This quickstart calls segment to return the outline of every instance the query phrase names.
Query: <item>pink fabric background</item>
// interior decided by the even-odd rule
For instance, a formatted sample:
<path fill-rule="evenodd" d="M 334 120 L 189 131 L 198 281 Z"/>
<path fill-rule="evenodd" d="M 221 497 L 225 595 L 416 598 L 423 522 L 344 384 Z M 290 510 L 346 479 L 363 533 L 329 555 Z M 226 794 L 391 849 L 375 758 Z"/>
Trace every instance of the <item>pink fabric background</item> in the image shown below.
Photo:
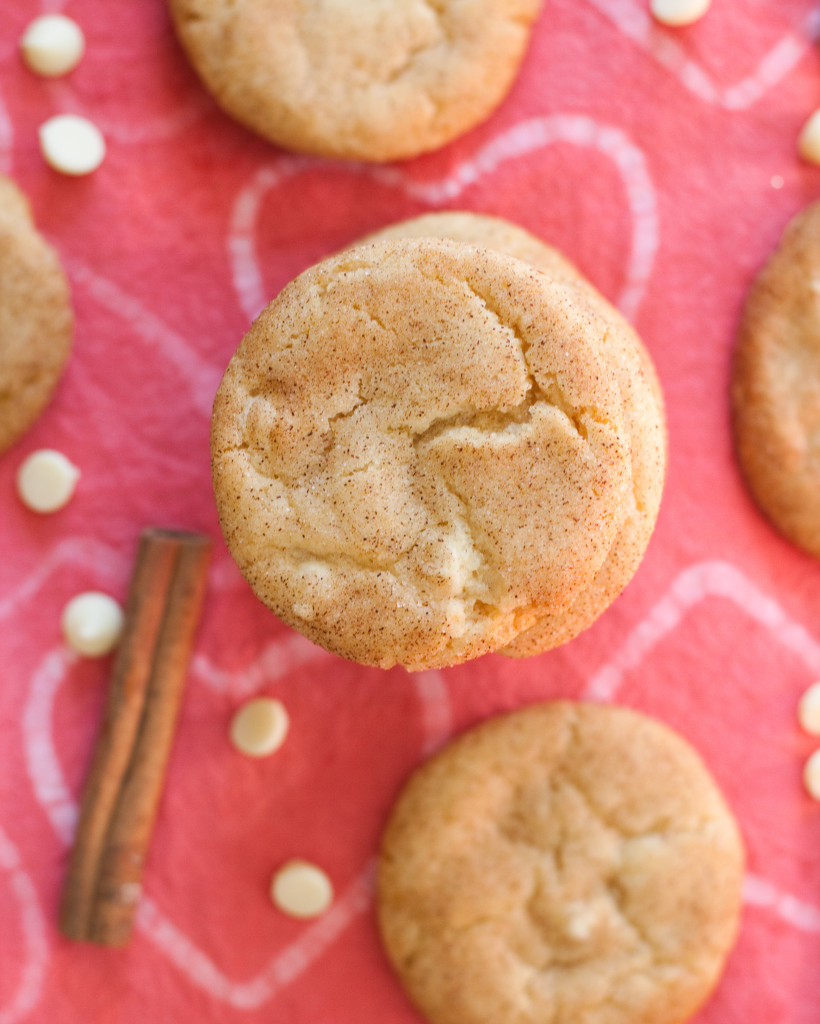
<path fill-rule="evenodd" d="M 675 726 L 701 750 L 739 816 L 750 855 L 742 933 L 723 982 L 699 1020 L 704 1024 L 815 1024 L 820 1018 L 820 809 L 801 790 L 802 763 L 816 744 L 797 729 L 795 701 L 820 672 L 820 566 L 781 541 L 752 507 L 731 458 L 727 397 L 731 346 L 745 289 L 793 213 L 820 194 L 820 173 L 796 159 L 797 130 L 820 101 L 820 58 L 811 41 L 820 12 L 816 0 L 717 0 L 704 22 L 677 33 L 650 25 L 644 0 L 549 0 L 514 92 L 490 122 L 444 150 L 407 164 L 374 169 L 296 158 L 259 141 L 225 118 L 201 89 L 172 36 L 163 0 L 18 2 L 5 4 L 0 29 L 0 167 L 25 188 L 41 229 L 60 251 L 73 287 L 77 316 L 76 350 L 57 398 L 33 431 L 0 462 L 0 1022 L 177 1021 L 410 1024 L 417 1019 L 385 965 L 372 920 L 371 869 L 381 823 L 403 777 L 443 737 L 495 712 L 551 696 L 606 698 L 642 709 Z M 207 443 L 210 399 L 224 366 L 258 307 L 307 264 L 394 219 L 448 206 L 504 215 L 562 247 L 635 322 L 656 361 L 667 400 L 672 458 L 656 537 L 633 584 L 594 628 L 565 648 L 523 663 L 491 656 L 464 667 L 418 676 L 359 668 L 314 649 L 271 617 L 243 585 L 219 538 L 209 480 Z M 148 869 L 137 931 L 127 951 L 105 951 L 64 942 L 54 925 L 79 788 L 88 762 L 110 666 L 69 656 L 57 628 L 62 606 L 75 592 L 94 587 L 124 596 L 139 529 L 150 523 L 204 529 L 216 539 L 211 585 Z M 42 10 L 65 9 L 88 34 L 87 56 L 70 78 L 47 82 L 24 70 L 15 51 L 20 32 Z M 35 129 L 46 117 L 68 110 L 90 115 L 108 137 L 109 156 L 97 174 L 76 181 L 53 173 L 39 155 Z M 56 516 L 37 517 L 18 504 L 13 479 L 23 457 L 43 445 L 61 448 L 83 471 L 75 500 Z M 333 911 L 318 923 L 297 923 L 280 916 L 266 898 L 270 874 L 291 855 L 324 865 L 339 894 Z M 291 711 L 292 731 L 280 753 L 258 764 L 233 753 L 225 734 L 233 708 L 255 691 L 278 696 Z"/>

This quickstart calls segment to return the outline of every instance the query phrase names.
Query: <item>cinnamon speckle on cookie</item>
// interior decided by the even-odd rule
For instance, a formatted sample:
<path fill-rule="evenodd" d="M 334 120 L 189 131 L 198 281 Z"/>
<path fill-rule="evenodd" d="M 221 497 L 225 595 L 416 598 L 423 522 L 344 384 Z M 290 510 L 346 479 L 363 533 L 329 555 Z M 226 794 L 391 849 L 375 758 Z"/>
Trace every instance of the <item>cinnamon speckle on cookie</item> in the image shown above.
<path fill-rule="evenodd" d="M 587 306 L 591 317 L 599 316 L 605 324 L 605 349 L 622 399 L 625 427 L 629 439 L 632 485 L 625 495 L 618 534 L 599 572 L 569 608 L 557 614 L 546 610 L 537 622 L 500 651 L 511 657 L 530 656 L 569 641 L 593 623 L 629 583 L 645 553 L 657 519 L 664 483 L 666 459 L 666 432 L 663 397 L 651 357 L 631 325 L 592 286 L 562 254 L 522 228 L 503 219 L 474 213 L 449 211 L 431 214 L 394 224 L 369 237 L 367 241 L 406 237 L 440 237 L 493 249 L 526 262 L 573 292 L 576 299 Z"/>
<path fill-rule="evenodd" d="M 606 327 L 567 291 L 528 265 L 495 251 L 426 237 L 374 243 L 326 260 L 292 282 L 258 318 L 231 361 L 215 399 L 212 429 L 213 479 L 220 521 L 232 555 L 259 597 L 284 620 L 332 651 L 363 663 L 419 669 L 456 663 L 506 645 L 547 610 L 564 611 L 598 574 L 621 524 L 623 503 L 632 482 L 621 395 L 604 352 Z"/>
<path fill-rule="evenodd" d="M 714 988 L 738 930 L 744 860 L 741 838 L 730 811 L 697 753 L 672 730 L 638 713 L 621 708 L 560 702 L 529 707 L 489 720 L 457 738 L 413 773 L 395 803 L 382 837 L 377 886 L 378 919 L 387 955 L 413 1003 L 432 1024 L 507 1024 L 603 1022 L 610 1024 L 680 1024 L 692 1016 Z"/>
<path fill-rule="evenodd" d="M 374 161 L 403 159 L 440 147 L 486 118 L 507 94 L 522 59 L 543 0 L 407 0 L 398 4 L 373 0 L 335 0 L 321 5 L 303 0 L 247 0 L 239 5 L 227 0 L 169 0 L 179 37 L 200 77 L 227 113 L 265 138 L 287 148 L 332 157 Z"/>

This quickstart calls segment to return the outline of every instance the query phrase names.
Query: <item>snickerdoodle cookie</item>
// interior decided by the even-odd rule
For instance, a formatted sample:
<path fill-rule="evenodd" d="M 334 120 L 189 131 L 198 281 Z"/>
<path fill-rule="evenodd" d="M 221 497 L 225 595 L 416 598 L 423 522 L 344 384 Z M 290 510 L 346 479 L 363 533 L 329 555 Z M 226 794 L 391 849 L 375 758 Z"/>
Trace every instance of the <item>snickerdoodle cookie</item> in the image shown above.
<path fill-rule="evenodd" d="M 797 216 L 788 226 L 780 245 L 753 283 L 746 302 L 734 359 L 732 390 L 733 431 L 737 457 L 749 488 L 760 509 L 786 538 L 815 557 L 820 557 L 820 344 L 820 203 L 816 203 Z"/>
<path fill-rule="evenodd" d="M 508 644 L 546 612 L 564 612 L 598 574 L 621 524 L 623 502 L 632 482 L 621 395 L 605 351 L 605 328 L 568 290 L 522 262 L 492 250 L 425 237 L 382 242 L 354 249 L 318 264 L 289 284 L 258 318 L 232 358 L 215 399 L 212 430 L 213 477 L 220 522 L 233 557 L 259 597 L 284 620 L 331 651 L 364 663 L 418 669 L 456 663 Z"/>
<path fill-rule="evenodd" d="M 666 433 L 663 401 L 654 366 L 642 342 L 624 317 L 610 305 L 563 255 L 522 228 L 503 219 L 473 213 L 452 211 L 427 215 L 389 226 L 370 239 L 433 236 L 489 247 L 515 257 L 546 273 L 552 280 L 569 287 L 605 322 L 605 347 L 621 395 L 631 461 L 632 485 L 625 497 L 618 534 L 603 565 L 589 586 L 577 597 L 570 608 L 561 613 L 546 612 L 535 625 L 520 635 L 501 652 L 510 656 L 530 656 L 568 641 L 588 627 L 612 602 L 632 578 L 646 551 L 658 514 L 664 482 L 666 457 Z"/>
<path fill-rule="evenodd" d="M 506 96 L 517 71 L 543 0 L 404 0 L 400 4 L 374 0 L 242 0 L 169 0 L 179 38 L 198 73 L 223 109 L 258 134 L 287 148 L 327 156 L 377 161 L 406 158 L 440 147 L 486 118 Z"/>
<path fill-rule="evenodd" d="M 744 854 L 737 826 L 710 774 L 694 750 L 672 730 L 638 713 L 614 707 L 557 702 L 533 706 L 489 720 L 455 740 L 411 775 L 397 801 L 383 835 L 378 876 L 378 916 L 386 951 L 413 1003 L 434 1024 L 678 1024 L 688 1019 L 713 990 L 735 938 L 740 910 Z"/>
<path fill-rule="evenodd" d="M 31 427 L 51 398 L 71 351 L 73 336 L 73 316 L 67 282 L 57 255 L 36 230 L 26 198 L 10 180 L 0 176 L 0 452 L 5 451 Z"/>

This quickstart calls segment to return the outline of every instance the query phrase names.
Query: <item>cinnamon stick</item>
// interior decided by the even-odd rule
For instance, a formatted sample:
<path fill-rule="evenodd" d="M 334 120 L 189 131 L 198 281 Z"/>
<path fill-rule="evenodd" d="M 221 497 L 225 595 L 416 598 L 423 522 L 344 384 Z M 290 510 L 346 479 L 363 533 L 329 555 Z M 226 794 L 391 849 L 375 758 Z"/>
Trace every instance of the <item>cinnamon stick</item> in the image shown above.
<path fill-rule="evenodd" d="M 78 827 L 63 893 L 59 922 L 62 933 L 70 939 L 121 947 L 129 940 L 141 887 L 143 868 L 163 785 L 194 636 L 204 597 L 211 540 L 199 534 L 149 528 L 141 535 L 125 611 L 125 625 L 115 661 L 107 705 L 83 795 Z"/>

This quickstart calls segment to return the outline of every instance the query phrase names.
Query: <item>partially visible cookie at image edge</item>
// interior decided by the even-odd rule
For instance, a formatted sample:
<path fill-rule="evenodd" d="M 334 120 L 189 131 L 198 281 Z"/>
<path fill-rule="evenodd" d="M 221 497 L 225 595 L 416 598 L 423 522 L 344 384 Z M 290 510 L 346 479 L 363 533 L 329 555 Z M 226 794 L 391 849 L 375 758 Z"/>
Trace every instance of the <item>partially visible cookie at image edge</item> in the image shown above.
<path fill-rule="evenodd" d="M 717 983 L 738 931 L 744 863 L 742 840 L 732 814 L 698 753 L 669 727 L 625 708 L 560 701 L 532 706 L 493 718 L 455 739 L 413 772 L 399 795 L 383 833 L 378 870 L 377 913 L 385 950 L 411 1001 L 432 1024 L 578 1024 L 592 1021 L 609 1024 L 682 1024 L 702 1005 Z"/>
<path fill-rule="evenodd" d="M 783 536 L 813 556 L 820 558 L 820 345 L 820 203 L 814 203 L 790 222 L 778 247 L 753 283 L 746 301 L 734 357 L 731 398 L 735 450 L 745 480 L 757 505 Z"/>
<path fill-rule="evenodd" d="M 5 451 L 26 433 L 50 401 L 71 352 L 74 324 L 68 284 L 57 254 L 36 230 L 26 198 L 14 183 L 0 175 L 0 452 Z"/>
<path fill-rule="evenodd" d="M 231 116 L 266 139 L 290 149 L 326 156 L 373 161 L 405 159 L 440 147 L 485 119 L 507 95 L 520 64 L 543 0 L 414 0 L 393 4 L 362 0 L 342 0 L 320 5 L 304 0 L 245 0 L 240 5 L 227 0 L 169 0 L 179 38 L 197 72 L 222 108 Z"/>

